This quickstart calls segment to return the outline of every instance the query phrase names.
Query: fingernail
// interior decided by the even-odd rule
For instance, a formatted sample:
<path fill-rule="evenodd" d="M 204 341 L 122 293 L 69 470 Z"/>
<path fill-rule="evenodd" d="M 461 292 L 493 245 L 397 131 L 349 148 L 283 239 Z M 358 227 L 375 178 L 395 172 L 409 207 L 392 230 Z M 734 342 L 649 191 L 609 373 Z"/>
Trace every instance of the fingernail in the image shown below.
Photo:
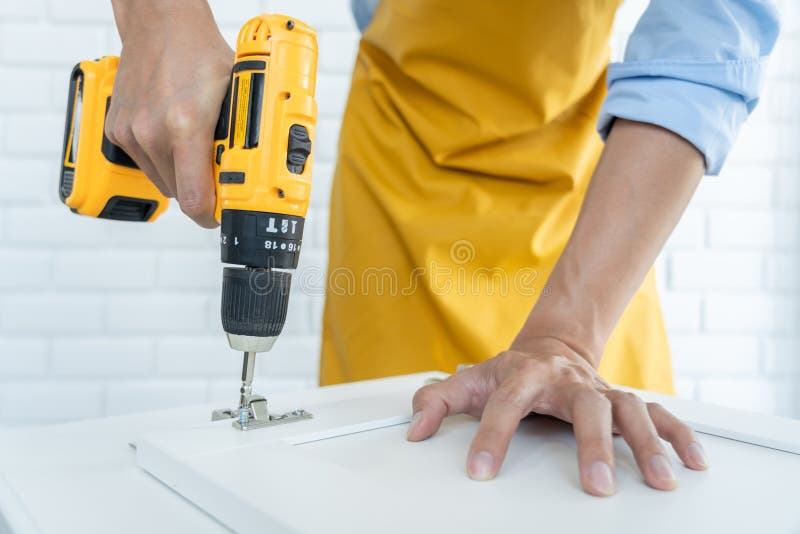
<path fill-rule="evenodd" d="M 708 467 L 708 461 L 704 450 L 702 446 L 699 442 L 692 442 L 688 447 L 687 451 L 687 455 L 690 460 L 693 464 L 702 468 Z"/>
<path fill-rule="evenodd" d="M 493 457 L 488 451 L 480 451 L 472 456 L 468 464 L 468 474 L 471 479 L 480 481 L 489 480 L 493 476 L 495 462 Z"/>
<path fill-rule="evenodd" d="M 662 455 L 653 455 L 649 461 L 649 466 L 651 474 L 657 481 L 668 483 L 671 487 L 674 486 L 677 480 L 675 473 L 668 458 Z"/>
<path fill-rule="evenodd" d="M 415 432 L 422 418 L 422 412 L 421 410 L 414 413 L 410 421 L 410 424 L 408 428 L 407 435 L 407 439 L 411 439 L 412 434 Z"/>
<path fill-rule="evenodd" d="M 613 474 L 611 468 L 606 462 L 596 461 L 589 466 L 587 476 L 589 483 L 595 491 L 603 495 L 612 495 L 614 492 L 614 487 Z"/>

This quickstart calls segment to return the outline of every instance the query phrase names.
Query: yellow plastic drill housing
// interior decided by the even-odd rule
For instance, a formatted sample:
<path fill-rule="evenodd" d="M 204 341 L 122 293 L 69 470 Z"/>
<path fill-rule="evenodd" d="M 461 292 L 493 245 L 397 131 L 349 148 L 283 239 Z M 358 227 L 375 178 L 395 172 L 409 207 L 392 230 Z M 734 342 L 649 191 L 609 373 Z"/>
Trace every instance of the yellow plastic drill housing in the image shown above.
<path fill-rule="evenodd" d="M 306 215 L 310 194 L 312 161 L 309 144 L 307 148 L 291 137 L 297 131 L 314 140 L 317 109 L 314 97 L 316 80 L 317 53 L 316 32 L 300 21 L 281 15 L 263 15 L 252 19 L 243 26 L 238 36 L 229 97 L 224 104 L 215 142 L 215 167 L 217 194 L 216 219 L 221 220 L 221 210 L 244 210 L 280 213 L 302 217 Z M 293 156 L 297 157 L 297 164 L 286 164 Z"/>
<path fill-rule="evenodd" d="M 314 98 L 317 58 L 316 32 L 300 21 L 283 15 L 261 15 L 250 20 L 242 28 L 238 36 L 230 86 L 216 130 L 212 157 L 216 190 L 216 220 L 221 222 L 223 209 L 281 214 L 303 218 L 307 212 L 310 193 L 312 160 L 311 140 L 315 139 L 316 103 Z M 108 56 L 97 60 L 80 62 L 73 70 L 70 81 L 59 193 L 62 201 L 76 213 L 96 217 L 126 220 L 153 221 L 168 207 L 168 201 L 121 148 L 110 142 L 104 134 L 105 119 L 120 58 Z"/>
<path fill-rule="evenodd" d="M 111 143 L 104 134 L 105 119 L 109 104 L 119 59 L 113 55 L 96 60 L 82 61 L 73 69 L 70 80 L 59 192 L 61 200 L 76 213 L 96 217 L 136 221 L 153 221 L 168 207 L 168 201 L 138 168 L 126 153 Z"/>

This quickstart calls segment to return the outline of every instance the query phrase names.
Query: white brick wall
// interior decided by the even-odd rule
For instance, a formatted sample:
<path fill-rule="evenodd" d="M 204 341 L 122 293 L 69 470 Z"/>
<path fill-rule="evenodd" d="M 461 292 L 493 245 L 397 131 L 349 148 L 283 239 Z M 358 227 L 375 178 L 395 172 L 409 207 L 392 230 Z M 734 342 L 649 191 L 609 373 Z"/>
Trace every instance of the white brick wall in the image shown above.
<path fill-rule="evenodd" d="M 701 400 L 800 418 L 800 298 L 800 209 L 800 105 L 796 96 L 800 85 L 800 13 L 796 0 L 779 1 L 783 16 L 783 29 L 772 59 L 762 102 L 743 129 L 720 178 L 706 177 L 659 259 L 659 280 L 671 343 L 678 393 Z M 612 55 L 620 58 L 626 35 L 632 28 L 646 0 L 627 0 L 618 16 Z"/>
<path fill-rule="evenodd" d="M 0 0 L 0 295 L 0 425 L 17 425 L 123 413 L 212 400 L 232 404 L 238 388 L 239 356 L 228 349 L 218 317 L 220 277 L 216 231 L 200 230 L 173 208 L 154 225 L 137 225 L 72 217 L 57 200 L 56 183 L 69 69 L 79 59 L 120 51 L 108 0 Z M 722 178 L 706 178 L 658 263 L 665 312 L 672 341 L 678 389 L 684 396 L 800 417 L 799 303 L 800 143 L 800 11 L 793 0 L 783 0 L 784 28 L 761 105 L 743 132 Z M 320 29 L 318 96 L 320 111 L 314 181 L 302 267 L 323 269 L 327 243 L 327 208 L 338 132 L 358 38 L 345 0 L 215 0 L 211 3 L 224 35 L 231 41 L 246 18 L 261 11 L 289 12 Z M 313 384 L 317 373 L 322 298 L 318 291 L 293 294 L 286 330 L 273 352 L 258 359 L 259 390 L 271 391 Z M 611 47 L 618 57 L 645 0 L 628 0 L 620 13 Z"/>

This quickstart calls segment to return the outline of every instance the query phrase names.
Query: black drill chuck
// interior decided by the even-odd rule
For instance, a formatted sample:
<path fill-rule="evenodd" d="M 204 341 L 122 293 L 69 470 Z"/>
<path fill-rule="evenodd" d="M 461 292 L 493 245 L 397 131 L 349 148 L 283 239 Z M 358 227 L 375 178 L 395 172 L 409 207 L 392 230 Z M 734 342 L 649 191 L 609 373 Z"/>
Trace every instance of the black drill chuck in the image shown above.
<path fill-rule="evenodd" d="M 284 269 L 296 269 L 301 246 L 304 218 L 279 213 L 239 210 L 223 210 L 221 221 L 221 259 L 223 263 L 236 264 L 244 267 L 225 267 L 223 274 L 221 317 L 223 326 L 232 348 L 248 352 L 263 352 L 269 350 L 285 324 L 291 279 L 291 274 Z"/>
<path fill-rule="evenodd" d="M 221 316 L 223 328 L 230 335 L 260 338 L 274 338 L 280 334 L 286 319 L 291 281 L 291 274 L 287 272 L 264 269 L 225 267 L 223 273 Z"/>

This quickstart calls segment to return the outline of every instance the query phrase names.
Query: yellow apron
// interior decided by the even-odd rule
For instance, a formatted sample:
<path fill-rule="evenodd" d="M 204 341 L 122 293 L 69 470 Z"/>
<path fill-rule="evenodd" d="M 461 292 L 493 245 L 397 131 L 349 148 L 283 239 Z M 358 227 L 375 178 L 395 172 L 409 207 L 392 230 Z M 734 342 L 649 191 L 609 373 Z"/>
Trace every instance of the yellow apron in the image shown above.
<path fill-rule="evenodd" d="M 540 294 L 547 294 L 546 281 L 571 232 L 602 145 L 594 126 L 604 95 L 610 30 L 619 0 L 382 0 L 361 42 L 342 128 L 331 202 L 329 269 L 322 342 L 321 384 L 328 384 L 436 369 L 452 372 L 457 364 L 481 362 L 508 348 Z M 611 382 L 663 392 L 673 391 L 668 346 L 652 270 L 624 313 L 606 347 L 600 371 Z"/>

